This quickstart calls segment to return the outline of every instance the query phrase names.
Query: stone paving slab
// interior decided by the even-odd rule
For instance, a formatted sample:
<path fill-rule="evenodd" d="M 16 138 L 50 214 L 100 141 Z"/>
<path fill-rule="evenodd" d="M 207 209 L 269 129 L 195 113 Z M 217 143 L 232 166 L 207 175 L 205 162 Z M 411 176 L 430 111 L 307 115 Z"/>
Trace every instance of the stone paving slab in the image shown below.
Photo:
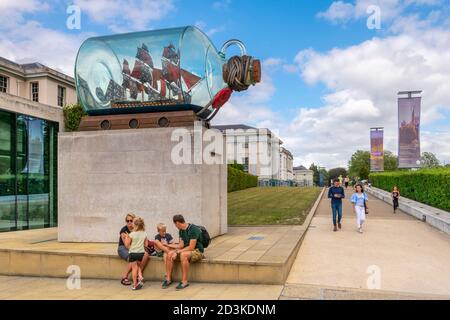
<path fill-rule="evenodd" d="M 450 295 L 416 294 L 418 293 L 401 292 L 377 290 L 360 289 L 339 287 L 327 287 L 311 285 L 298 285 L 289 284 L 284 287 L 279 300 L 450 300 Z"/>
<path fill-rule="evenodd" d="M 5 276 L 0 276 L 0 300 L 7 300 L 11 299 L 18 300 L 60 300 L 162 300 L 166 299 L 177 300 L 277 300 L 284 286 L 280 285 L 249 285 L 227 284 L 212 284 L 191 283 L 190 287 L 181 291 L 175 291 L 175 285 L 167 289 L 161 289 L 159 282 L 146 282 L 142 290 L 136 291 L 132 291 L 130 287 L 121 285 L 119 281 L 115 280 L 95 280 L 91 279 L 85 280 L 81 279 L 81 288 L 76 290 L 69 290 L 66 285 L 66 279 Z"/>
<path fill-rule="evenodd" d="M 356 227 L 356 220 L 351 208 L 349 200 L 351 193 L 349 187 L 343 205 L 343 229 L 337 232 L 332 231 L 331 207 L 326 192 L 319 205 L 315 216 L 305 237 L 287 280 L 287 285 L 312 285 L 322 287 L 340 287 L 358 289 L 367 289 L 369 277 L 374 275 L 374 269 L 379 268 L 380 290 L 399 292 L 405 292 L 422 295 L 437 295 L 450 296 L 450 236 L 400 211 L 394 214 L 390 205 L 369 195 L 369 205 L 370 211 L 365 224 L 365 230 L 363 234 L 358 233 Z"/>

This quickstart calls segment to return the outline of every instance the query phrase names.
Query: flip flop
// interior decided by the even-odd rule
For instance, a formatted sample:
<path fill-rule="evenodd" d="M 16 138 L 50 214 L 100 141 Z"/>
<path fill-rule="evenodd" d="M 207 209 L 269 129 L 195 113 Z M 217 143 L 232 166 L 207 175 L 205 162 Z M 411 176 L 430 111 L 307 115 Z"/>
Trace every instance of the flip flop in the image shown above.
<path fill-rule="evenodd" d="M 167 289 L 172 283 L 172 281 L 168 282 L 170 281 L 164 280 L 163 284 L 162 282 L 162 287 L 163 289 Z"/>
<path fill-rule="evenodd" d="M 122 278 L 121 283 L 122 285 L 127 286 L 131 285 L 131 283 L 128 278 Z"/>
<path fill-rule="evenodd" d="M 177 286 L 176 289 L 177 290 L 181 290 L 186 288 L 190 285 L 188 284 L 190 283 L 184 284 L 180 282 Z"/>

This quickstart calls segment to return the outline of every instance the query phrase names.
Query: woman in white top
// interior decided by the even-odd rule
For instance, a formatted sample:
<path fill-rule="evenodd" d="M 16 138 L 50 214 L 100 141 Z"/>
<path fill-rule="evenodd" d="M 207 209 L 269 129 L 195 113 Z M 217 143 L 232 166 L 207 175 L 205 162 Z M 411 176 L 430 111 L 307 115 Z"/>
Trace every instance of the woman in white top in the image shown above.
<path fill-rule="evenodd" d="M 363 187 L 362 185 L 358 183 L 355 187 L 355 191 L 356 191 L 352 196 L 350 200 L 351 201 L 353 206 L 353 210 L 356 216 L 357 227 L 359 232 L 362 233 L 363 231 L 362 227 L 365 220 L 365 216 L 368 212 L 368 208 L 367 204 L 368 198 L 366 194 L 365 195 Z"/>
<path fill-rule="evenodd" d="M 132 232 L 126 237 L 125 241 L 127 246 L 129 246 L 129 256 L 128 260 L 131 265 L 132 269 L 132 275 L 133 283 L 132 290 L 138 290 L 142 288 L 143 284 L 143 277 L 142 273 L 141 264 L 145 254 L 145 247 L 147 240 L 147 235 L 145 231 L 145 224 L 143 218 L 137 217 L 134 221 L 134 227 Z"/>

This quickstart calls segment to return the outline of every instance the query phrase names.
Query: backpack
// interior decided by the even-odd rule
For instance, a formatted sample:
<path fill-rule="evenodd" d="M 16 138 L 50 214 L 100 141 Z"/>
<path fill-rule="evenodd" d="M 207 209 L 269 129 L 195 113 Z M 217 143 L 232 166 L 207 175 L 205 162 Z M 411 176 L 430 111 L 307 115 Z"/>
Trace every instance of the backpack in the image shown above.
<path fill-rule="evenodd" d="M 190 224 L 194 226 L 195 226 L 201 230 L 201 236 L 202 234 L 201 241 L 201 242 L 204 248 L 207 248 L 209 245 L 211 241 L 211 238 L 208 232 L 204 226 L 197 226 L 193 224 Z"/>

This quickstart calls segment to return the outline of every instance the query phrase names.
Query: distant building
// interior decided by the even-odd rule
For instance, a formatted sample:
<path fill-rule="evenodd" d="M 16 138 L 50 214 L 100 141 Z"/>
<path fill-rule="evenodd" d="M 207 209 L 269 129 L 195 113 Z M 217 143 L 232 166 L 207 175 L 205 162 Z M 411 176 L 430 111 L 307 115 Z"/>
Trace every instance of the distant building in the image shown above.
<path fill-rule="evenodd" d="M 228 164 L 235 161 L 244 165 L 245 171 L 256 176 L 261 180 L 266 179 L 274 179 L 281 180 L 280 161 L 280 147 L 283 142 L 273 133 L 269 129 L 261 128 L 257 128 L 241 124 L 236 125 L 218 125 L 211 127 L 221 131 L 224 135 L 226 143 L 226 151 Z"/>
<path fill-rule="evenodd" d="M 280 180 L 284 180 L 285 181 L 294 179 L 293 166 L 293 157 L 290 151 L 283 147 L 281 147 L 280 152 Z"/>
<path fill-rule="evenodd" d="M 64 129 L 62 106 L 77 102 L 74 78 L 38 63 L 19 64 L 0 57 L 0 232 L 36 228 L 53 227 L 57 225 L 57 137 L 58 131 Z"/>
<path fill-rule="evenodd" d="M 301 186 L 313 186 L 313 171 L 308 169 L 301 165 L 293 168 L 294 175 L 294 179 L 300 187 Z"/>
<path fill-rule="evenodd" d="M 0 92 L 24 98 L 36 102 L 52 106 L 57 106 L 61 107 L 67 104 L 72 104 L 77 102 L 77 98 L 74 78 L 36 62 L 35 63 L 19 64 L 11 61 L 4 58 L 0 57 Z"/>

